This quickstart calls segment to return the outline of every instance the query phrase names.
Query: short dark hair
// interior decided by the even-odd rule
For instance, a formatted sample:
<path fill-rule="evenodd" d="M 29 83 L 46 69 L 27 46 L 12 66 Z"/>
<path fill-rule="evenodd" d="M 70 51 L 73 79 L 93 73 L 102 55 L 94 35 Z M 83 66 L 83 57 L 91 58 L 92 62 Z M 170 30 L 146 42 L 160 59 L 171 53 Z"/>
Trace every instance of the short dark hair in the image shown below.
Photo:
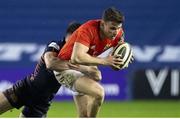
<path fill-rule="evenodd" d="M 72 34 L 75 30 L 81 26 L 81 24 L 77 22 L 71 22 L 68 26 L 66 32 L 66 36 L 68 34 Z"/>
<path fill-rule="evenodd" d="M 102 18 L 105 22 L 107 21 L 111 21 L 115 22 L 120 23 L 124 22 L 124 17 L 122 13 L 114 7 L 111 7 L 109 8 L 105 10 L 104 10 Z"/>

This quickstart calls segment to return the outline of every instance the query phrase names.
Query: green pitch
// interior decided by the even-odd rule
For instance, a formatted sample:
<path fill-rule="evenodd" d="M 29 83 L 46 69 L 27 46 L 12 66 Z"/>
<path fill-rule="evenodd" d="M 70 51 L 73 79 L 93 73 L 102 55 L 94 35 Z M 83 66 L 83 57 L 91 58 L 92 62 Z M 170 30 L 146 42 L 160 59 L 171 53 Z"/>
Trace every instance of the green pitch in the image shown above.
<path fill-rule="evenodd" d="M 117 102 L 109 102 L 105 101 L 98 116 L 99 117 L 117 117 L 121 118 L 126 117 L 180 117 L 180 100 L 178 101 L 169 101 L 160 100 L 156 101 L 131 101 L 125 102 L 127 101 Z M 74 103 L 72 102 L 53 102 L 49 112 L 48 111 L 48 116 L 49 118 L 54 117 L 60 118 L 63 117 L 77 117 L 76 109 Z M 0 114 L 1 119 L 3 117 L 18 117 L 20 110 L 13 109 L 13 110 L 7 112 L 1 115 Z"/>

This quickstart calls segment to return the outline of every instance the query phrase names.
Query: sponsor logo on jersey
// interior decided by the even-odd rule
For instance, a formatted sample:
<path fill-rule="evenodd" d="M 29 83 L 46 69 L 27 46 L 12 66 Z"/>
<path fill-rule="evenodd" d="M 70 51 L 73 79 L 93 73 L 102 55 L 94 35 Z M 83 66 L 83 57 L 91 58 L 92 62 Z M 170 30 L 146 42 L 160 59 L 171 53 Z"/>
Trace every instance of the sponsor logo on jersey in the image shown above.
<path fill-rule="evenodd" d="M 59 45 L 55 42 L 51 42 L 48 46 L 48 47 L 52 47 L 58 50 L 60 49 Z"/>

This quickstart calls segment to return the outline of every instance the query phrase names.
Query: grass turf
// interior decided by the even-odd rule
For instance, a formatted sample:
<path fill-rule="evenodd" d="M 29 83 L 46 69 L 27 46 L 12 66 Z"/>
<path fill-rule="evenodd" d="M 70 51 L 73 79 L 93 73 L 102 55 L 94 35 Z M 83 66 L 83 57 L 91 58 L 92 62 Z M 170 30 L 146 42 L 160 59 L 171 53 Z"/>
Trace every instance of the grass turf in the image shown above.
<path fill-rule="evenodd" d="M 167 101 L 163 100 L 160 100 L 156 101 L 132 101 L 112 102 L 107 102 L 106 100 L 102 106 L 100 113 L 99 112 L 98 117 L 105 117 L 103 118 L 110 117 L 117 117 L 121 118 L 126 117 L 159 117 L 157 118 L 164 117 L 180 117 L 180 100 Z M 64 117 L 68 117 L 70 118 L 77 117 L 77 114 L 75 106 L 73 102 L 53 102 L 51 107 L 48 113 L 48 118 L 55 117 L 59 118 Z M 3 117 L 18 117 L 20 110 L 13 109 L 12 111 L 9 111 L 1 115 L 0 114 L 1 119 Z"/>

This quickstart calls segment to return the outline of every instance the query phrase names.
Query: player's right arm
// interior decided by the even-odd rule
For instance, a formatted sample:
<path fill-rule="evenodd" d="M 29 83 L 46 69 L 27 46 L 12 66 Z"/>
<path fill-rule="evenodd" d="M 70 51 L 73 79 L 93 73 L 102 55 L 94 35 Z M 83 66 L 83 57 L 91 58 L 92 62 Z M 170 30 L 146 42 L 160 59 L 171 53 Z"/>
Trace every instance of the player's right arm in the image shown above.
<path fill-rule="evenodd" d="M 72 55 L 71 58 L 71 62 L 74 63 L 86 65 L 106 65 L 116 67 L 116 65 L 120 65 L 124 63 L 123 62 L 122 59 L 118 58 L 120 56 L 113 56 L 109 55 L 108 57 L 104 58 L 94 57 L 90 55 L 87 53 L 89 49 L 88 47 L 78 42 L 75 42 L 73 49 Z"/>
<path fill-rule="evenodd" d="M 64 42 L 54 41 L 52 41 L 52 42 L 48 44 L 45 50 L 44 55 L 43 55 L 47 70 L 48 69 L 59 71 L 65 70 L 69 69 L 68 63 L 70 62 L 63 60 L 62 60 L 57 57 L 58 54 L 61 48 L 62 45 L 63 47 Z"/>
<path fill-rule="evenodd" d="M 69 69 L 69 65 L 67 64 L 70 62 L 63 60 L 61 60 L 57 57 L 58 53 L 51 51 L 47 52 L 44 54 L 44 59 L 47 69 L 49 69 L 57 71 L 61 71 Z"/>

